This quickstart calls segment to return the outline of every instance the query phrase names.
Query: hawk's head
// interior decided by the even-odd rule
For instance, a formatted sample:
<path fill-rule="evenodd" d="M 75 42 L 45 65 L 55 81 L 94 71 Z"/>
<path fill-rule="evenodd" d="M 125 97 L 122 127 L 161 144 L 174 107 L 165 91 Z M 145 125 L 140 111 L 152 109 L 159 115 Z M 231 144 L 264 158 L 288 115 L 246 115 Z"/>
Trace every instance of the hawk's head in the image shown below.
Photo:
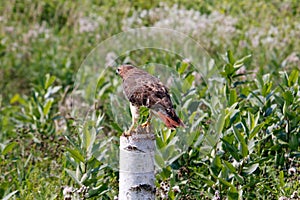
<path fill-rule="evenodd" d="M 135 68 L 134 66 L 130 65 L 122 65 L 118 67 L 116 71 L 116 72 L 120 77 L 125 78 L 125 77 L 128 72 L 129 71 Z"/>

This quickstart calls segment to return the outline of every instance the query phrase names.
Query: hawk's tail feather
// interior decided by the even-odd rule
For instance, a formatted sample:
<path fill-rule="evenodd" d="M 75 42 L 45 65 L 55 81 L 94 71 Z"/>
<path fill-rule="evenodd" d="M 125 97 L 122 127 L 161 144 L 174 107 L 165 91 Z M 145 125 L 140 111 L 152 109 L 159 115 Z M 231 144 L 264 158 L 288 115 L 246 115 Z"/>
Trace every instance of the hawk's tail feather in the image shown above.
<path fill-rule="evenodd" d="M 176 116 L 176 119 L 173 119 L 169 116 L 161 112 L 158 112 L 158 115 L 160 119 L 164 122 L 167 127 L 172 129 L 182 126 L 180 127 L 185 127 L 184 123 L 182 121 L 179 117 Z"/>

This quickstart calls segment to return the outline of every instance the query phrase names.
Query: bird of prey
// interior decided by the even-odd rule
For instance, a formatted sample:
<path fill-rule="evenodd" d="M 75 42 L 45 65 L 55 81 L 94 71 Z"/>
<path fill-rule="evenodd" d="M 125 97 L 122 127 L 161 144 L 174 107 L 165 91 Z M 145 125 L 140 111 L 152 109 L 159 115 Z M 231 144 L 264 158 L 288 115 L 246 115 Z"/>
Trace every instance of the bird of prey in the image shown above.
<path fill-rule="evenodd" d="M 122 65 L 117 68 L 116 73 L 122 78 L 123 82 L 123 91 L 126 97 L 130 102 L 130 108 L 132 115 L 132 124 L 130 128 L 127 133 L 131 133 L 137 122 L 139 118 L 139 107 L 144 106 L 150 109 L 150 115 L 152 113 L 159 117 L 164 123 L 167 127 L 173 129 L 179 127 L 185 127 L 183 122 L 176 114 L 167 88 L 162 83 L 159 79 L 142 70 L 137 68 L 132 65 Z M 144 125 L 148 125 L 151 117 L 149 117 Z"/>

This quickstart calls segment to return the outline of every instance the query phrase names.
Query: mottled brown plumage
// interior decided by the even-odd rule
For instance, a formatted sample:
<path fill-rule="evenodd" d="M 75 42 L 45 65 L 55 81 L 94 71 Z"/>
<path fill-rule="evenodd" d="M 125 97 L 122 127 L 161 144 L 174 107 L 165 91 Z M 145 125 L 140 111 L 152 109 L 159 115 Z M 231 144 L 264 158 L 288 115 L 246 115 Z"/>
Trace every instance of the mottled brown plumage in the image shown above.
<path fill-rule="evenodd" d="M 161 83 L 159 79 L 142 70 L 135 67 L 131 65 L 122 65 L 117 69 L 117 73 L 122 77 L 123 81 L 123 87 L 124 93 L 127 98 L 137 111 L 139 107 L 143 106 L 147 107 L 152 111 L 159 117 L 160 117 L 165 124 L 169 128 L 175 128 L 180 126 L 184 127 L 184 124 L 176 114 L 167 88 Z M 132 123 L 135 123 L 134 119 Z"/>

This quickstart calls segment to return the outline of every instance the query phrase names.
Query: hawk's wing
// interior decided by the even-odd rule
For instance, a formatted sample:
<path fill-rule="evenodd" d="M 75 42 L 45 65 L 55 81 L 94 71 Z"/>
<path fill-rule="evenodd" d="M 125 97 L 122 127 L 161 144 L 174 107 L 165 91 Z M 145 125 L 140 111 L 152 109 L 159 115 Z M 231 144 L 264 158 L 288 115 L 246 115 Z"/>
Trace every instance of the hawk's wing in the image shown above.
<path fill-rule="evenodd" d="M 127 77 L 123 80 L 123 84 L 124 92 L 129 101 L 135 106 L 139 107 L 144 106 L 149 108 L 157 114 L 164 122 L 169 128 L 174 128 L 178 126 L 185 126 L 176 114 L 167 88 L 155 77 L 142 70 L 136 68 L 133 70 L 131 70 Z"/>

